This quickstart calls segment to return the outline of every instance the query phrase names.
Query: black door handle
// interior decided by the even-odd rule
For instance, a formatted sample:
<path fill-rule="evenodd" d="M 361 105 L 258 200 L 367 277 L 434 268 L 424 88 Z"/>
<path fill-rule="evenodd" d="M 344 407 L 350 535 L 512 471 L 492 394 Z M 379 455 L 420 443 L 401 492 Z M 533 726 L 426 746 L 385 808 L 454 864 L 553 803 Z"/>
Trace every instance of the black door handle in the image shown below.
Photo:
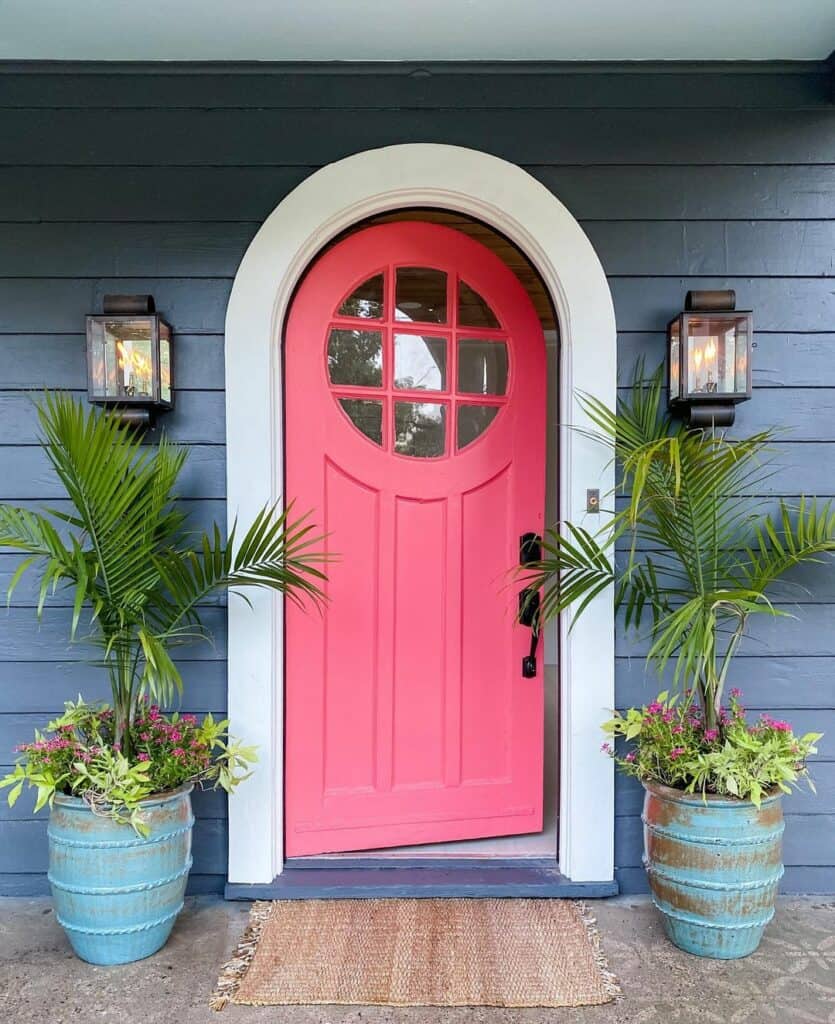
<path fill-rule="evenodd" d="M 521 535 L 519 548 L 520 552 L 519 559 L 521 567 L 540 561 L 542 556 L 541 543 L 541 536 L 533 532 L 529 532 Z"/>
<path fill-rule="evenodd" d="M 519 624 L 531 628 L 531 638 L 529 654 L 522 659 L 522 678 L 534 678 L 537 673 L 536 653 L 540 634 L 540 593 L 526 586 L 519 594 Z M 541 561 L 541 537 L 535 533 L 525 533 L 520 538 L 520 565 L 524 566 Z"/>
<path fill-rule="evenodd" d="M 537 674 L 537 669 L 536 652 L 539 640 L 540 632 L 538 617 L 536 622 L 531 628 L 531 637 L 529 655 L 522 658 L 522 678 L 535 678 Z"/>

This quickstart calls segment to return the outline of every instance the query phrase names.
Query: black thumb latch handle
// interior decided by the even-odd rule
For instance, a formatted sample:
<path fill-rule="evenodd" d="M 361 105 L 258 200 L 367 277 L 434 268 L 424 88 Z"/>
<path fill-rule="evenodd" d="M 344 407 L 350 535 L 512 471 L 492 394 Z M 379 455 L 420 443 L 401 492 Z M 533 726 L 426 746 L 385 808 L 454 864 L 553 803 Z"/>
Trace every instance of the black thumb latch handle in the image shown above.
<path fill-rule="evenodd" d="M 536 653 L 540 632 L 540 594 L 530 588 L 524 588 L 519 595 L 519 623 L 532 629 L 529 655 L 522 658 L 522 678 L 535 678 L 537 673 Z M 532 531 L 521 535 L 519 554 L 521 567 L 541 561 L 542 556 L 541 537 Z"/>
<path fill-rule="evenodd" d="M 540 633 L 538 621 L 531 629 L 530 654 L 522 659 L 522 678 L 535 678 L 537 674 L 537 669 L 536 652 Z"/>

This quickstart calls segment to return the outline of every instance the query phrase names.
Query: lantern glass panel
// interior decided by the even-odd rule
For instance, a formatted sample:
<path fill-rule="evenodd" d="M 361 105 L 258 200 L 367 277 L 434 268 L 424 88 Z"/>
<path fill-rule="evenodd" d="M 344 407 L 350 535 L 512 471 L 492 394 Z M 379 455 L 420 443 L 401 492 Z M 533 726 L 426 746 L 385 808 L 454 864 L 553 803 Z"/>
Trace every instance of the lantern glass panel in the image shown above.
<path fill-rule="evenodd" d="M 159 320 L 159 355 L 160 377 L 160 400 L 167 403 L 171 403 L 172 397 L 172 378 L 170 330 L 167 324 Z"/>
<path fill-rule="evenodd" d="M 678 318 L 669 325 L 669 378 L 670 398 L 674 400 L 679 399 L 681 395 L 680 364 L 680 326 Z"/>
<path fill-rule="evenodd" d="M 749 334 L 751 321 L 747 318 L 741 318 L 737 320 L 736 333 L 736 353 L 735 364 L 736 392 L 745 394 L 749 393 L 749 353 L 752 339 Z"/>
<path fill-rule="evenodd" d="M 94 397 L 101 398 L 126 399 L 153 399 L 153 322 L 149 319 L 94 319 L 91 324 L 91 369 Z"/>
<path fill-rule="evenodd" d="M 747 316 L 691 316 L 686 318 L 687 342 L 687 392 L 688 396 L 701 395 L 733 395 L 747 390 L 748 325 Z"/>

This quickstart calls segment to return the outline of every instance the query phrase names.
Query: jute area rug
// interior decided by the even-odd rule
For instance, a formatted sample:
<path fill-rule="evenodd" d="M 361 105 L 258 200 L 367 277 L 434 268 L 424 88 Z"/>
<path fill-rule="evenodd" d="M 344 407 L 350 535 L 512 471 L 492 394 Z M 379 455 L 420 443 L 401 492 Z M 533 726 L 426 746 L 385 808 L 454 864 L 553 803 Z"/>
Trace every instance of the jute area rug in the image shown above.
<path fill-rule="evenodd" d="M 219 1011 L 229 1002 L 247 1005 L 309 1005 L 318 1004 L 419 1006 L 572 1007 L 610 1002 L 619 991 L 615 978 L 608 972 L 594 925 L 582 906 L 571 901 L 536 899 L 361 899 L 260 902 L 253 905 L 247 929 L 233 959 L 223 967 L 210 1006 Z"/>

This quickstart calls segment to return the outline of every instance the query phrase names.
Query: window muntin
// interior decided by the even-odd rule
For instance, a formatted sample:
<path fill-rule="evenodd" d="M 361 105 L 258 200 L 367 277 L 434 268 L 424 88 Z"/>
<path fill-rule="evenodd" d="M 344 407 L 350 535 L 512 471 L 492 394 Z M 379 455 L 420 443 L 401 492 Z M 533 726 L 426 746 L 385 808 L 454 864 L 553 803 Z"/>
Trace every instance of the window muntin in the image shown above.
<path fill-rule="evenodd" d="M 509 340 L 496 313 L 482 295 L 464 281 L 450 280 L 445 272 L 429 267 L 394 267 L 370 277 L 343 301 L 328 332 L 327 370 L 333 396 L 350 422 L 378 448 L 406 458 L 438 459 L 462 452 L 488 432 L 506 404 L 511 372 Z M 379 324 L 351 327 L 344 319 L 379 320 Z M 385 296 L 394 281 L 394 296 L 387 313 Z M 450 307 L 455 313 L 454 323 L 447 322 Z"/>

